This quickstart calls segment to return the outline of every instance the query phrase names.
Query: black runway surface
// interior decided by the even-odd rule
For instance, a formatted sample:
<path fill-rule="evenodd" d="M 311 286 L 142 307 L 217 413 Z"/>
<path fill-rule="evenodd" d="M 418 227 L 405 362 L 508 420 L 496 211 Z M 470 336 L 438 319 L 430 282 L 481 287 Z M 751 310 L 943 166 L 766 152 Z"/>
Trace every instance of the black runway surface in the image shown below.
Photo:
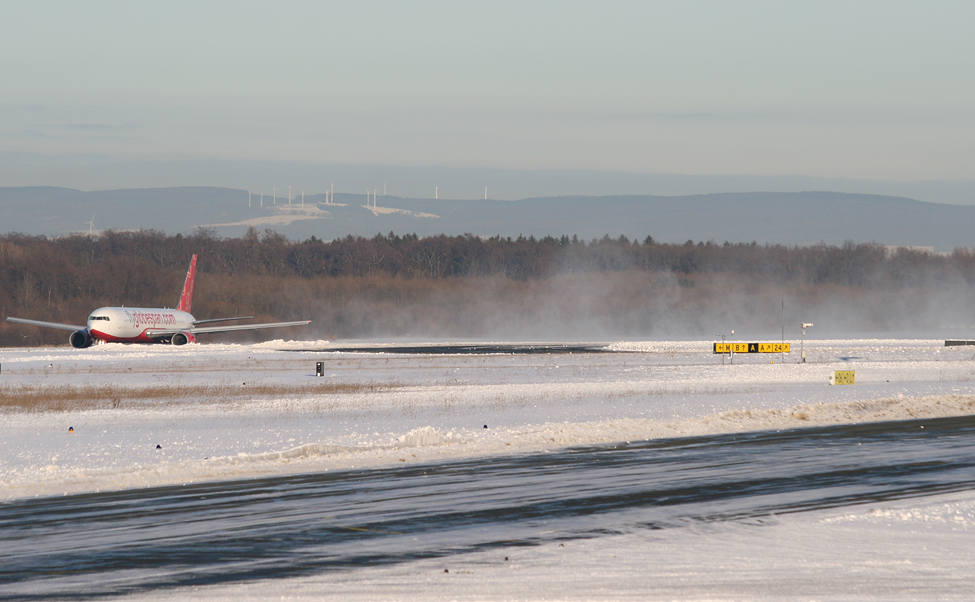
<path fill-rule="evenodd" d="M 560 451 L 371 470 L 357 470 L 24 500 L 0 504 L 0 599 L 94 599 L 170 587 L 174 596 L 185 586 L 293 577 L 491 550 L 566 540 L 577 540 L 648 529 L 680 529 L 703 522 L 744 521 L 759 527 L 779 515 L 971 490 L 975 485 L 975 416 L 677 439 L 564 449 Z"/>

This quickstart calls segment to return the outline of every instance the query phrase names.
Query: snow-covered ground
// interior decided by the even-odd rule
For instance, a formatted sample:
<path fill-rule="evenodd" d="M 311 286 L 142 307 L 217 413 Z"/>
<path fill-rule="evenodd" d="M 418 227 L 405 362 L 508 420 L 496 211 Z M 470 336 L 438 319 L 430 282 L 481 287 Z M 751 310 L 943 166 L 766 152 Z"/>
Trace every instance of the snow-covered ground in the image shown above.
<path fill-rule="evenodd" d="M 975 589 L 975 560 L 970 545 L 975 526 L 975 499 L 968 493 L 886 505 L 882 508 L 857 508 L 786 516 L 761 526 L 730 524 L 661 531 L 643 530 L 634 533 L 480 553 L 445 560 L 440 558 L 346 572 L 330 572 L 308 577 L 264 581 L 153 592 L 130 597 L 135 600 L 197 600 L 209 602 L 280 599 L 285 600 L 620 600 L 775 601 L 790 600 L 827 601 L 970 600 Z"/>
<path fill-rule="evenodd" d="M 621 342 L 608 345 L 615 353 L 556 355 L 397 355 L 383 352 L 381 344 L 365 354 L 327 352 L 328 342 L 274 342 L 257 345 L 129 346 L 109 344 L 86 349 L 0 349 L 0 500 L 216 480 L 417 463 L 548 450 L 577 445 L 812 426 L 975 414 L 975 347 L 944 347 L 944 340 L 806 340 L 807 364 L 797 363 L 799 341 L 789 355 L 736 355 L 734 364 L 711 353 L 711 342 Z M 756 529 L 746 524 L 726 523 L 663 531 L 646 530 L 503 551 L 468 554 L 451 559 L 448 574 L 442 558 L 348 572 L 143 594 L 140 598 L 237 599 L 317 599 L 326 593 L 346 599 L 814 599 L 818 600 L 965 599 L 975 588 L 975 557 L 969 545 L 975 524 L 975 493 L 962 493 L 781 516 Z M 855 370 L 857 384 L 837 387 L 828 381 L 835 370 Z M 37 403 L 17 406 L 11 399 L 34 395 Z M 315 362 L 325 361 L 325 377 L 315 377 Z"/>
<path fill-rule="evenodd" d="M 734 364 L 712 354 L 709 342 L 631 342 L 610 344 L 611 349 L 627 353 L 555 355 L 419 355 L 361 354 L 294 351 L 329 348 L 328 342 L 290 343 L 279 341 L 257 345 L 128 346 L 108 343 L 85 350 L 62 348 L 0 350 L 0 395 L 8 398 L 26 387 L 42 398 L 64 396 L 65 391 L 90 391 L 92 399 L 32 407 L 2 407 L 0 417 L 0 499 L 338 469 L 550 449 L 574 445 L 830 424 L 975 414 L 975 347 L 946 347 L 938 340 L 832 340 L 806 342 L 807 364 L 798 364 L 796 351 L 786 355 L 736 355 Z M 828 382 L 833 370 L 856 370 L 856 385 L 835 387 Z M 325 361 L 325 377 L 315 377 L 315 362 Z"/>

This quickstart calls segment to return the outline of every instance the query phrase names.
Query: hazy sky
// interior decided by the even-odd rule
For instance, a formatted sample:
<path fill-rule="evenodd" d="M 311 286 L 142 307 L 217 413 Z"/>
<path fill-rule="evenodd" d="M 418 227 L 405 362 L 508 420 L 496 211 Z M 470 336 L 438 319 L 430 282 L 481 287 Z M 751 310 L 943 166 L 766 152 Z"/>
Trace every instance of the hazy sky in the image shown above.
<path fill-rule="evenodd" d="M 90 154 L 129 159 L 242 159 L 373 165 L 481 167 L 527 169 L 583 168 L 655 173 L 785 175 L 891 179 L 971 179 L 975 152 L 975 2 L 820 1 L 542 2 L 253 2 L 185 2 L 0 1 L 0 153 Z"/>

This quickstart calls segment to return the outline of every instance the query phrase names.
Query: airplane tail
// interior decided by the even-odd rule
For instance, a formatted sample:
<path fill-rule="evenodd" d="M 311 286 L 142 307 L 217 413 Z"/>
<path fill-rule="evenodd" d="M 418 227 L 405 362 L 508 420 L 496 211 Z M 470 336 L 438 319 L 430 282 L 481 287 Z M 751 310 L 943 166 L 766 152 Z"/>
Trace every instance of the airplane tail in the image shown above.
<path fill-rule="evenodd" d="M 196 273 L 197 256 L 195 253 L 192 257 L 178 305 L 177 310 L 191 313 L 195 277 Z"/>

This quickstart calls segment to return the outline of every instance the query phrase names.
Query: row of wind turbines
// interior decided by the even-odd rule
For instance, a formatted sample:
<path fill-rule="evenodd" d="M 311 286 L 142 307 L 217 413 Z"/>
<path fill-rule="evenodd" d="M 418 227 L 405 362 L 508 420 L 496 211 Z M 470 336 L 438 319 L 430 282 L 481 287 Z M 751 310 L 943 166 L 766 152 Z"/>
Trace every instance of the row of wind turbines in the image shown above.
<path fill-rule="evenodd" d="M 332 183 L 330 189 L 325 190 L 326 204 L 334 204 L 333 200 L 334 192 L 334 183 Z M 288 205 L 292 205 L 292 186 L 288 185 Z M 276 206 L 276 202 L 277 198 L 276 193 L 276 188 L 272 188 L 272 206 Z M 252 208 L 253 192 L 249 190 L 248 193 L 248 208 Z M 260 192 L 259 207 L 264 207 L 264 192 Z M 304 207 L 304 201 L 305 191 L 301 190 L 301 200 L 300 205 Z M 384 186 L 384 195 L 385 193 L 385 184 Z"/>
<path fill-rule="evenodd" d="M 378 189 L 371 190 L 366 189 L 366 206 L 376 207 L 378 193 Z M 334 181 L 329 188 L 325 192 L 325 205 L 334 205 Z M 288 185 L 288 205 L 292 205 L 292 186 Z M 252 208 L 253 192 L 248 190 L 248 208 Z M 276 188 L 272 188 L 272 205 L 276 205 Z M 259 207 L 264 207 L 264 192 L 260 192 Z M 435 193 L 434 198 L 439 200 L 439 186 L 435 186 Z M 304 205 L 305 190 L 301 190 L 301 205 Z M 484 199 L 488 200 L 488 187 L 484 186 Z M 387 196 L 387 184 L 384 182 L 384 191 L 383 195 Z M 370 194 L 372 200 L 370 204 Z"/>
<path fill-rule="evenodd" d="M 366 206 L 377 207 L 378 188 L 371 191 L 366 189 Z M 95 227 L 94 220 L 96 215 L 94 212 L 90 221 L 84 223 L 89 226 L 87 235 L 92 238 L 101 232 Z M 334 205 L 334 181 L 328 190 L 326 189 L 325 194 L 326 198 L 325 205 Z M 288 185 L 288 205 L 292 205 L 292 186 Z M 276 187 L 272 189 L 272 205 L 276 205 L 277 198 Z M 259 198 L 259 206 L 264 208 L 264 192 L 262 191 Z M 248 207 L 252 209 L 252 191 L 248 191 Z M 439 186 L 436 186 L 434 199 L 439 199 Z M 301 190 L 301 206 L 304 206 L 304 201 L 305 191 Z M 485 201 L 488 197 L 488 188 L 484 187 L 484 195 Z M 383 195 L 387 196 L 387 184 L 384 182 Z"/>

